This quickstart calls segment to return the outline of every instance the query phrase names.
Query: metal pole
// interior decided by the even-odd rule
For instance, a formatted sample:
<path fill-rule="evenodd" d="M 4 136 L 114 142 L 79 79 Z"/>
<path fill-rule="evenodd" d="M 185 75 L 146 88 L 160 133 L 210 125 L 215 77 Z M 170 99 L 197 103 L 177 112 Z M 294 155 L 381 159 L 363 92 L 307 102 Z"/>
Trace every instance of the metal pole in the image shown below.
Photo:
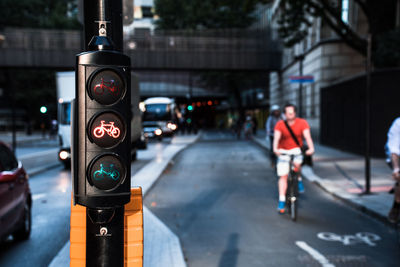
<path fill-rule="evenodd" d="M 189 72 L 189 105 L 191 100 L 192 102 L 193 87 L 192 72 Z"/>
<path fill-rule="evenodd" d="M 16 122 L 15 124 L 16 119 L 15 104 L 15 93 L 16 87 L 14 87 L 11 94 L 12 108 L 12 150 L 14 154 L 16 153 L 16 149 L 17 145 L 16 140 Z"/>
<path fill-rule="evenodd" d="M 6 72 L 6 77 L 10 86 L 9 91 L 10 92 L 8 96 L 9 96 L 11 104 L 11 129 L 12 133 L 11 148 L 14 154 L 16 153 L 16 148 L 17 144 L 16 139 L 16 127 L 15 123 L 16 119 L 15 108 L 15 92 L 17 88 L 16 84 L 14 80 L 15 79 L 11 74 L 11 70 L 7 69 Z"/>
<path fill-rule="evenodd" d="M 298 100 L 299 104 L 298 111 L 298 116 L 301 117 L 302 117 L 303 111 L 302 95 L 303 93 L 303 85 L 302 80 L 300 80 L 299 87 L 299 93 Z M 298 57 L 299 59 L 299 76 L 303 76 L 303 62 L 304 56 L 303 54 Z"/>
<path fill-rule="evenodd" d="M 108 209 L 96 209 L 86 208 L 86 267 L 105 267 L 109 266 L 122 267 L 124 266 L 124 206 Z"/>
<path fill-rule="evenodd" d="M 105 267 L 107 266 L 124 267 L 124 207 L 123 207 L 105 208 L 99 207 L 94 209 L 90 208 L 86 208 L 86 267 Z M 85 51 L 96 50 L 114 50 L 122 52 L 123 48 L 122 21 L 122 0 L 84 0 L 84 37 Z"/>
<path fill-rule="evenodd" d="M 95 50 L 98 49 L 93 47 L 91 42 L 94 36 L 98 37 L 97 41 L 100 42 L 108 40 L 112 42 L 107 49 L 111 49 L 122 52 L 123 50 L 123 42 L 122 19 L 122 0 L 84 0 L 83 6 L 84 22 L 84 43 L 85 51 Z M 100 31 L 101 27 L 105 30 Z M 98 38 L 102 37 L 106 37 L 106 38 Z M 106 45 L 108 44 L 104 43 L 102 44 Z"/>
<path fill-rule="evenodd" d="M 365 125 L 365 190 L 364 194 L 369 194 L 370 192 L 370 150 L 370 115 L 371 87 L 371 35 L 369 32 L 367 39 L 368 44 L 367 51 L 366 74 L 366 85 L 365 108 L 365 113 L 366 118 Z"/>

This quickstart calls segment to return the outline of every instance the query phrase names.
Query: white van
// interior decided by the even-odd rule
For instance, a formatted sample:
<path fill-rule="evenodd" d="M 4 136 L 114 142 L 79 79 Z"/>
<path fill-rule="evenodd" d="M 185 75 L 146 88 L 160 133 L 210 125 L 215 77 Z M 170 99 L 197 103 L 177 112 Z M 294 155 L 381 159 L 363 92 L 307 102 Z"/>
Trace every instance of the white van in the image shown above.
<path fill-rule="evenodd" d="M 175 103 L 174 99 L 165 97 L 153 97 L 145 100 L 144 103 L 144 108 L 142 120 L 143 129 L 145 136 L 149 138 L 156 137 L 159 139 L 166 136 L 172 136 L 177 129 L 176 119 L 175 112 Z"/>

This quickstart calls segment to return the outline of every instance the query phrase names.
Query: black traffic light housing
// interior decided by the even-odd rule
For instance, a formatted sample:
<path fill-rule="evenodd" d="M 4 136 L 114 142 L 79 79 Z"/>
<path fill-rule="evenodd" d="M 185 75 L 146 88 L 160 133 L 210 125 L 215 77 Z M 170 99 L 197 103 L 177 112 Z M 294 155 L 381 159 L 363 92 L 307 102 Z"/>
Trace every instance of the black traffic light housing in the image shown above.
<path fill-rule="evenodd" d="M 124 205 L 130 201 L 130 190 L 131 184 L 130 180 L 131 144 L 130 139 L 131 103 L 130 58 L 115 50 L 99 50 L 86 52 L 77 55 L 76 84 L 76 97 L 74 115 L 74 135 L 74 145 L 73 178 L 74 202 L 90 208 L 110 208 Z"/>

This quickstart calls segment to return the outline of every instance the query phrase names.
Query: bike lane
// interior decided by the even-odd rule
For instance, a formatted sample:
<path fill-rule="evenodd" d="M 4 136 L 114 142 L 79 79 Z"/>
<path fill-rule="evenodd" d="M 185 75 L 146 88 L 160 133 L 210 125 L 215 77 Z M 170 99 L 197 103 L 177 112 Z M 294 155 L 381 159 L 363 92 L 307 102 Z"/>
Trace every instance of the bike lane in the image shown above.
<path fill-rule="evenodd" d="M 175 160 L 175 164 L 165 171 L 158 182 L 145 199 L 145 204 L 180 237 L 184 254 L 189 266 L 292 266 L 296 265 L 309 266 L 400 266 L 399 245 L 396 238 L 395 230 L 349 207 L 321 190 L 313 184 L 305 181 L 306 193 L 300 196 L 298 221 L 293 223 L 288 215 L 279 215 L 276 210 L 277 200 L 277 180 L 271 169 L 265 152 L 251 143 L 229 139 L 213 138 L 209 136 L 181 153 Z"/>

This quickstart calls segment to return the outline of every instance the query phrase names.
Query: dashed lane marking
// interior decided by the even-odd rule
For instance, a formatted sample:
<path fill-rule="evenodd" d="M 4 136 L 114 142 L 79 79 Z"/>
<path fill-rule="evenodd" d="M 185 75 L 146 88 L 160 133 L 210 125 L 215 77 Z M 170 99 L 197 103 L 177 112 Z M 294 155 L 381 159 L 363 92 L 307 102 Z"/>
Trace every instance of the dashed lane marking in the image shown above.
<path fill-rule="evenodd" d="M 334 267 L 336 266 L 331 263 L 329 261 L 326 257 L 316 250 L 308 245 L 306 242 L 302 241 L 296 241 L 295 244 L 302 249 L 308 253 L 318 262 L 324 267 Z"/>
<path fill-rule="evenodd" d="M 47 195 L 43 193 L 41 194 L 35 194 L 32 196 L 32 200 L 34 201 L 45 197 Z"/>

